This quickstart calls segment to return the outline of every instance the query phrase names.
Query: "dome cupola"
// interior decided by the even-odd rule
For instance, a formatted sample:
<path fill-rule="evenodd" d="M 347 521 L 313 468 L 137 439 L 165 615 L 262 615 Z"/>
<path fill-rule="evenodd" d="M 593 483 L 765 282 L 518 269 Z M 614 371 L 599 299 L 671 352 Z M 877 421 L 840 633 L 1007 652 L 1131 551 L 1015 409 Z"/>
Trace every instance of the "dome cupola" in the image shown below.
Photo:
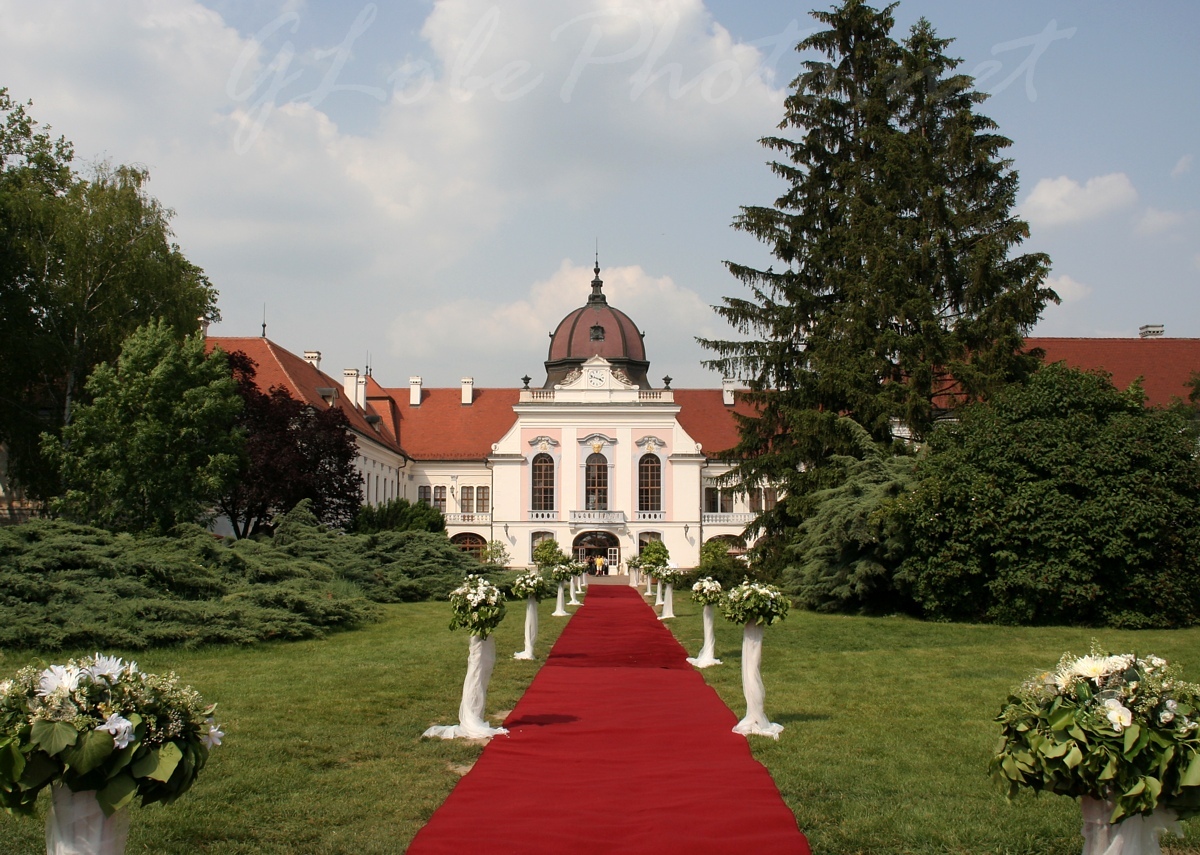
<path fill-rule="evenodd" d="M 558 325 L 552 334 L 548 357 L 546 361 L 547 378 L 544 388 L 550 388 L 565 381 L 568 375 L 592 357 L 600 356 L 612 363 L 613 367 L 622 370 L 631 382 L 644 389 L 650 388 L 647 376 L 649 365 L 645 354 L 643 335 L 629 316 L 608 304 L 602 289 L 603 284 L 597 259 L 590 294 L 585 305 L 569 313 Z"/>

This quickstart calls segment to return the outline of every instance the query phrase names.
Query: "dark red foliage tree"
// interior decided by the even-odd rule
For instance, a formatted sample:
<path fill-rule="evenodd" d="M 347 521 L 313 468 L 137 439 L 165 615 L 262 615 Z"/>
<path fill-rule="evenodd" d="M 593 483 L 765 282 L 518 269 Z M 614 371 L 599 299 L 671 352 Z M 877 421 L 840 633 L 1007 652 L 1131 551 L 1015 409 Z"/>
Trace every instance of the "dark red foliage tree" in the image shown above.
<path fill-rule="evenodd" d="M 245 450 L 238 479 L 221 501 L 220 509 L 229 519 L 238 538 L 247 537 L 271 525 L 276 515 L 287 512 L 303 499 L 309 499 L 318 521 L 330 526 L 347 527 L 362 503 L 362 480 L 354 465 L 357 449 L 344 414 L 337 408 L 317 409 L 292 397 L 286 389 L 274 387 L 265 392 L 255 383 L 256 363 L 239 350 L 228 357 L 244 406 L 239 425 L 245 436 Z"/>

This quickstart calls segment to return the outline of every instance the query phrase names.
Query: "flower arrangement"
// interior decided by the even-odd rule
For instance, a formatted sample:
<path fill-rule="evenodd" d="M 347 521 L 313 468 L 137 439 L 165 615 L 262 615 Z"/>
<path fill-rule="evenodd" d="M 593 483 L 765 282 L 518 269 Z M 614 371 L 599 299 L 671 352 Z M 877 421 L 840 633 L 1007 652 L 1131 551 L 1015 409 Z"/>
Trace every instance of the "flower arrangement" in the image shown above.
<path fill-rule="evenodd" d="M 1079 657 L 1064 654 L 1054 671 L 1035 675 L 1014 690 L 996 720 L 1002 725 L 1002 739 L 989 767 L 994 775 L 1007 783 L 1010 799 L 1022 787 L 1073 796 L 1087 796 L 1115 804 L 1110 823 L 1137 814 L 1148 814 L 1160 807 L 1173 809 L 1181 819 L 1200 814 L 1200 685 L 1181 681 L 1179 670 L 1158 656 L 1110 655 L 1093 648 L 1090 655 Z"/>
<path fill-rule="evenodd" d="M 549 570 L 550 578 L 553 582 L 560 583 L 566 582 L 579 574 L 575 563 L 570 561 L 552 566 Z"/>
<path fill-rule="evenodd" d="M 450 592 L 449 598 L 452 608 L 452 616 L 449 628 L 453 630 L 464 628 L 469 630 L 470 634 L 485 638 L 497 627 L 504 617 L 506 609 L 503 595 L 500 589 L 483 576 L 472 574 L 466 577 L 462 585 Z"/>
<path fill-rule="evenodd" d="M 175 673 L 159 675 L 140 672 L 136 663 L 99 654 L 44 668 L 30 665 L 0 683 L 0 805 L 11 813 L 32 813 L 40 789 L 58 781 L 75 791 L 95 790 L 100 806 L 108 816 L 140 797 L 142 804 L 170 803 L 187 791 L 224 735 L 212 717 L 216 705 L 206 704 L 196 689 L 181 684 Z"/>
<path fill-rule="evenodd" d="M 709 577 L 705 577 L 694 583 L 692 587 L 692 600 L 701 605 L 714 605 L 720 603 L 725 595 L 719 582 Z"/>
<path fill-rule="evenodd" d="M 533 597 L 537 600 L 541 600 L 552 592 L 553 588 L 552 583 L 536 569 L 527 572 L 517 577 L 512 584 L 512 591 L 515 596 L 521 598 Z"/>
<path fill-rule="evenodd" d="M 722 611 L 727 620 L 736 623 L 767 626 L 786 618 L 791 603 L 778 587 L 747 580 L 730 590 L 722 603 Z"/>

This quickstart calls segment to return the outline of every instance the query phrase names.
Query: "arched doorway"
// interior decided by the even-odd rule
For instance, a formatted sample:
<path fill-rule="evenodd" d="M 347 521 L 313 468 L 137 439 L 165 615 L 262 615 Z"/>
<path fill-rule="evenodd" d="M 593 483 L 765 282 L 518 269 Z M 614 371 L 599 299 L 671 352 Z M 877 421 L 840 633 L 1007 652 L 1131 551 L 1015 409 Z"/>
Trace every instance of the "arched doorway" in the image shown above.
<path fill-rule="evenodd" d="M 596 558 L 603 557 L 609 568 L 608 572 L 615 573 L 620 563 L 620 551 L 619 542 L 615 535 L 608 532 L 598 531 L 583 532 L 575 538 L 572 545 L 572 554 L 576 559 L 593 566 Z"/>

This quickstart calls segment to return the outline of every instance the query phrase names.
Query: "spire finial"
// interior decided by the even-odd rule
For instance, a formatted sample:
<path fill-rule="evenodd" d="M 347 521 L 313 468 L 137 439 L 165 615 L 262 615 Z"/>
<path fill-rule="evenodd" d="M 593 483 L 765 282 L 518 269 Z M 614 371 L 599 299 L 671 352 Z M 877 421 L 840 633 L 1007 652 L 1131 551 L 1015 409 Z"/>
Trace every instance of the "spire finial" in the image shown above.
<path fill-rule="evenodd" d="M 606 299 L 602 291 L 603 282 L 600 278 L 600 269 L 598 259 L 598 239 L 596 252 L 594 272 L 595 276 L 592 282 L 592 292 L 588 300 L 589 304 L 601 303 L 606 304 Z"/>
<path fill-rule="evenodd" d="M 261 329 L 262 329 L 261 336 L 266 339 L 266 330 L 267 326 L 266 319 L 266 305 L 264 302 L 263 313 L 263 319 Z"/>

